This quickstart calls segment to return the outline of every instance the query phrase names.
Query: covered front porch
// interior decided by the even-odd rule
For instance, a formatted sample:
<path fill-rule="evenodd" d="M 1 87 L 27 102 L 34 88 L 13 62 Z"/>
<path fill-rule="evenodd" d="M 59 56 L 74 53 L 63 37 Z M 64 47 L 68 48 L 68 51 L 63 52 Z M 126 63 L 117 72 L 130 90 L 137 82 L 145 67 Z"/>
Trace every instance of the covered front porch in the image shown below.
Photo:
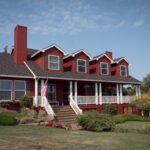
<path fill-rule="evenodd" d="M 140 96 L 141 94 L 140 85 L 134 84 L 135 90 L 135 94 L 136 95 L 130 96 L 124 93 L 124 87 L 128 84 L 118 83 L 97 82 L 79 81 L 57 80 L 55 80 L 49 79 L 47 85 L 47 90 L 46 95 L 48 102 L 52 105 L 69 105 L 71 99 L 72 100 L 79 106 L 88 105 L 94 105 L 113 104 L 123 104 L 130 103 L 134 96 Z M 37 98 L 35 101 L 36 105 L 41 105 L 41 87 L 43 86 L 46 79 L 38 79 L 40 80 L 35 80 L 35 98 Z"/>

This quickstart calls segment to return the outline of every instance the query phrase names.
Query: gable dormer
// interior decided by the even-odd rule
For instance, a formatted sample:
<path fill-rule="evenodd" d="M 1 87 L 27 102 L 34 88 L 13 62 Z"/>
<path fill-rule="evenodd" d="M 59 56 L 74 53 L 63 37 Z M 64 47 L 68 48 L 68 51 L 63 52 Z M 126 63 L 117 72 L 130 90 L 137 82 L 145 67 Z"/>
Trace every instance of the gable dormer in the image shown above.
<path fill-rule="evenodd" d="M 127 77 L 129 74 L 129 70 L 128 65 L 129 67 L 129 62 L 123 57 L 119 57 L 121 58 L 114 59 L 114 61 L 111 65 L 111 74 L 115 76 L 120 76 Z"/>
<path fill-rule="evenodd" d="M 94 57 L 90 62 L 90 72 L 91 74 L 104 75 L 108 75 L 112 74 L 110 72 L 110 65 L 112 62 L 112 58 L 111 60 L 112 56 L 112 52 L 105 52 L 105 53 Z"/>
<path fill-rule="evenodd" d="M 64 71 L 67 72 L 69 71 L 75 73 L 89 73 L 89 61 L 91 58 L 84 50 L 80 50 L 72 54 L 65 57 L 63 63 L 64 61 Z"/>
<path fill-rule="evenodd" d="M 33 59 L 39 66 L 42 70 L 49 71 L 63 71 L 63 58 L 66 54 L 61 48 L 54 44 L 45 48 L 40 51 L 38 51 L 30 57 L 32 58 L 30 59 Z"/>

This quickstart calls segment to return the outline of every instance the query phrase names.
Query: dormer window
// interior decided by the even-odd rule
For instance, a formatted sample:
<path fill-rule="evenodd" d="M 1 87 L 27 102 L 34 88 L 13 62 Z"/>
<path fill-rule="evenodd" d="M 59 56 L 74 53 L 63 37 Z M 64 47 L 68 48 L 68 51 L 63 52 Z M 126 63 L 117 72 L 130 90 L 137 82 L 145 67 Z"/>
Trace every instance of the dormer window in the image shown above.
<path fill-rule="evenodd" d="M 48 55 L 48 69 L 53 70 L 59 70 L 60 69 L 59 62 L 59 56 L 53 55 Z"/>
<path fill-rule="evenodd" d="M 120 65 L 120 76 L 127 76 L 127 67 L 122 65 Z"/>
<path fill-rule="evenodd" d="M 103 75 L 108 75 L 109 73 L 109 67 L 108 63 L 100 62 L 100 73 Z"/>
<path fill-rule="evenodd" d="M 86 72 L 86 60 L 78 59 L 77 60 L 77 72 L 87 73 Z"/>

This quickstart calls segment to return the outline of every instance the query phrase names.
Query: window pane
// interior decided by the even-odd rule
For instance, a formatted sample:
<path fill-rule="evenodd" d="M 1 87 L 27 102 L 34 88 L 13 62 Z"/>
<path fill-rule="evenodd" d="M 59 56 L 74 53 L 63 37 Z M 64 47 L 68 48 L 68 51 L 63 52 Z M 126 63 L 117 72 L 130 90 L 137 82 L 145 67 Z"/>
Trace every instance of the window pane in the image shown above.
<path fill-rule="evenodd" d="M 50 69 L 54 70 L 58 70 L 58 64 L 54 63 L 50 63 Z"/>
<path fill-rule="evenodd" d="M 0 100 L 10 100 L 11 98 L 11 91 L 0 91 Z"/>
<path fill-rule="evenodd" d="M 85 66 L 85 61 L 81 60 L 78 60 L 78 66 Z"/>
<path fill-rule="evenodd" d="M 15 91 L 15 97 L 16 99 L 21 97 L 25 95 L 25 91 Z"/>
<path fill-rule="evenodd" d="M 0 80 L 0 90 L 11 90 L 12 85 L 12 81 L 7 80 L 9 81 L 5 80 Z"/>
<path fill-rule="evenodd" d="M 108 71 L 109 67 L 108 69 L 108 64 L 106 63 L 100 63 L 100 66 L 101 74 L 107 75 L 109 70 Z"/>
<path fill-rule="evenodd" d="M 78 67 L 78 71 L 81 72 L 85 72 L 85 67 L 79 66 Z"/>
<path fill-rule="evenodd" d="M 25 82 L 23 81 L 15 81 L 15 90 L 21 90 L 25 91 Z"/>
<path fill-rule="evenodd" d="M 53 56 L 49 56 L 49 60 L 50 62 L 54 62 L 58 63 L 58 57 Z"/>
<path fill-rule="evenodd" d="M 126 66 L 120 66 L 121 77 L 122 76 L 126 76 Z"/>

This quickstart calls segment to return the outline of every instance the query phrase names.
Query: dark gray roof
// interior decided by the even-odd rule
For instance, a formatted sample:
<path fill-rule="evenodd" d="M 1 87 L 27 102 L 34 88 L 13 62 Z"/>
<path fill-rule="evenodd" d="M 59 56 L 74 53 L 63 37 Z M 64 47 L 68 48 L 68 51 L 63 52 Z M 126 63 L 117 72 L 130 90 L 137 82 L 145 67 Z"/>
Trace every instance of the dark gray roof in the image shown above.
<path fill-rule="evenodd" d="M 29 58 L 35 53 L 40 50 L 28 48 L 27 51 L 27 57 Z"/>
<path fill-rule="evenodd" d="M 99 54 L 101 55 L 94 56 L 93 59 L 95 59 L 105 54 Z"/>
<path fill-rule="evenodd" d="M 33 78 L 33 76 L 30 72 L 25 65 L 21 65 L 15 64 L 14 59 L 13 61 L 13 56 L 11 54 L 5 53 L 0 53 L 0 76 L 8 76 L 8 77 L 10 76 L 15 77 L 13 76 L 24 77 Z"/>
<path fill-rule="evenodd" d="M 130 76 L 128 77 L 124 77 L 108 76 L 97 75 L 89 74 L 77 74 L 69 72 L 50 72 L 41 70 L 39 66 L 33 61 L 26 61 L 27 64 L 36 76 L 40 78 L 46 78 L 57 79 L 72 80 L 89 81 L 95 81 L 106 82 L 110 82 L 127 83 L 125 84 L 131 83 L 136 84 L 140 84 L 142 83 L 138 80 Z"/>
<path fill-rule="evenodd" d="M 124 58 L 122 57 L 120 57 L 115 59 L 112 61 L 116 62 Z"/>

